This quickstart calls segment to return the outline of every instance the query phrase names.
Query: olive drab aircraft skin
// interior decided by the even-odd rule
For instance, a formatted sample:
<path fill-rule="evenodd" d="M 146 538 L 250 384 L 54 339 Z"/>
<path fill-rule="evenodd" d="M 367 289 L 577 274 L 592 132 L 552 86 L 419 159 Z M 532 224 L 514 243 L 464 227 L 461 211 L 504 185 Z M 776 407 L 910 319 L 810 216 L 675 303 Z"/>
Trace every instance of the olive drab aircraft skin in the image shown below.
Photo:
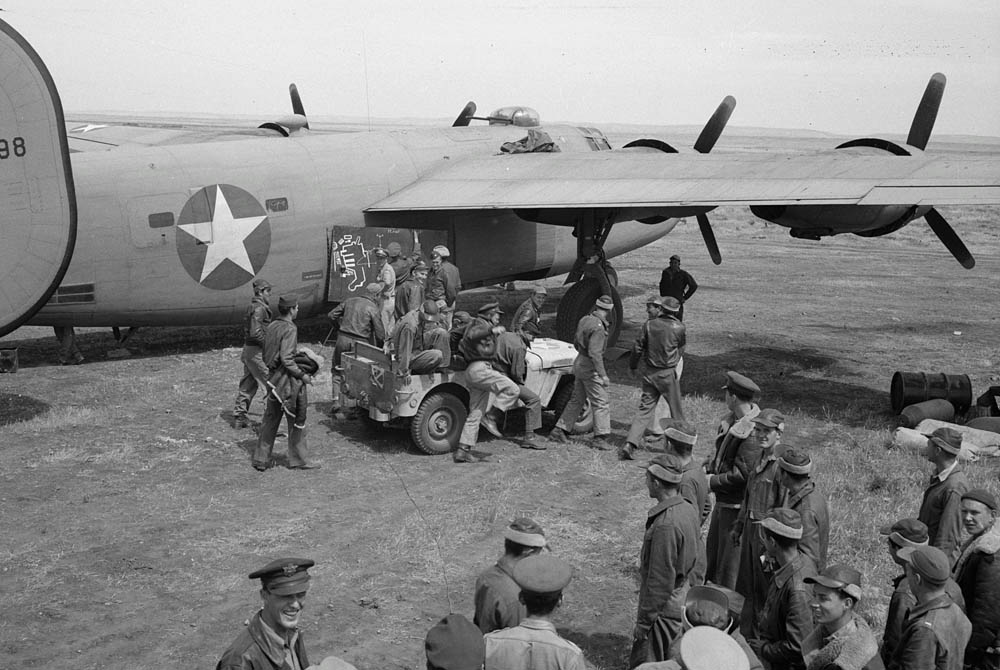
<path fill-rule="evenodd" d="M 329 134 L 310 130 L 296 88 L 291 86 L 293 115 L 254 129 L 225 133 L 88 124 L 65 126 L 57 91 L 40 58 L 10 26 L 0 21 L 0 108 L 0 233 L 0 336 L 25 323 L 41 325 L 120 326 L 225 324 L 239 322 L 254 276 L 265 276 L 281 294 L 297 294 L 303 316 L 316 313 L 362 289 L 374 277 L 374 248 L 398 241 L 404 253 L 428 254 L 437 243 L 449 246 L 466 288 L 519 279 L 532 280 L 569 273 L 570 286 L 558 307 L 557 334 L 565 340 L 601 292 L 611 292 L 616 304 L 613 333 L 622 317 L 611 259 L 670 233 L 678 217 L 695 216 L 714 262 L 722 260 L 707 214 L 718 205 L 749 205 L 754 214 L 788 228 L 793 236 L 817 239 L 842 232 L 878 237 L 923 216 L 954 257 L 969 268 L 973 258 L 934 204 L 1000 204 L 1000 162 L 994 157 L 924 155 L 944 87 L 944 75 L 932 76 L 904 145 L 867 137 L 815 155 L 761 154 L 709 155 L 736 103 L 727 96 L 689 151 L 681 152 L 658 138 L 640 138 L 614 150 L 599 129 L 573 126 L 540 126 L 532 109 L 511 107 L 477 118 L 471 102 L 451 127 Z M 552 146 L 552 152 L 500 153 L 502 144 L 526 142 Z M 483 117 L 490 125 L 470 124 Z"/>

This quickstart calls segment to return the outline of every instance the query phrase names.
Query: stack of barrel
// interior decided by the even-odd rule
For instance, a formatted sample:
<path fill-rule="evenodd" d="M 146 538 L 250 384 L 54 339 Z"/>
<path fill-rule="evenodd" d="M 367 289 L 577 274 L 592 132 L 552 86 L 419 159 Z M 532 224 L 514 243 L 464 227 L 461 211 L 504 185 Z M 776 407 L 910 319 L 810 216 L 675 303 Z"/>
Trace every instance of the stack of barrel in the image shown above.
<path fill-rule="evenodd" d="M 900 425 L 905 428 L 915 428 L 924 421 L 952 423 L 959 417 L 966 415 L 970 418 L 964 425 L 969 428 L 1000 433 L 1000 386 L 992 386 L 976 400 L 976 406 L 972 405 L 972 388 L 969 376 L 940 373 L 906 372 L 896 371 L 891 379 L 890 396 L 893 411 L 899 415 Z"/>

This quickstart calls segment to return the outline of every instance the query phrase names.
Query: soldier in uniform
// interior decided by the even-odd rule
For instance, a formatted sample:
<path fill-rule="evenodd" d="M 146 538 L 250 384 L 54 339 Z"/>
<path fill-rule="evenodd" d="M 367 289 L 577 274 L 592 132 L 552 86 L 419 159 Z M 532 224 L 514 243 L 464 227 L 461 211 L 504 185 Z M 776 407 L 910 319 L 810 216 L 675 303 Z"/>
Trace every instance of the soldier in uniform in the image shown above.
<path fill-rule="evenodd" d="M 744 612 L 741 618 L 741 630 L 749 639 L 754 633 L 752 628 L 759 614 L 768 590 L 768 581 L 761 558 L 765 553 L 761 537 L 753 523 L 764 519 L 769 510 L 778 506 L 778 468 L 776 450 L 785 427 L 785 417 L 777 409 L 764 409 L 754 419 L 754 440 L 760 448 L 760 457 L 755 466 L 749 473 L 743 502 L 731 541 L 740 547 L 740 562 L 735 589 L 744 596 Z"/>
<path fill-rule="evenodd" d="M 659 314 L 644 324 L 632 348 L 629 364 L 631 375 L 635 375 L 640 359 L 644 360 L 647 369 L 642 381 L 638 411 L 633 419 L 625 444 L 619 452 L 619 459 L 631 460 L 642 436 L 648 426 L 661 396 L 666 397 L 670 407 L 672 418 L 683 419 L 679 380 L 676 373 L 676 367 L 682 357 L 686 343 L 685 326 L 675 317 L 680 306 L 676 299 L 668 296 L 662 299 L 659 306 Z"/>
<path fill-rule="evenodd" d="M 742 607 L 741 599 L 735 592 L 713 585 L 694 586 L 688 591 L 682 613 L 683 633 L 672 644 L 669 654 L 670 659 L 680 662 L 680 651 L 687 633 L 697 627 L 712 627 L 728 635 L 739 646 L 747 660 L 749 670 L 763 670 L 763 666 L 740 632 L 736 620 Z M 734 603 L 729 596 L 741 602 Z M 706 666 L 714 670 L 719 666 Z"/>
<path fill-rule="evenodd" d="M 671 296 L 680 302 L 677 319 L 683 321 L 683 305 L 694 295 L 699 285 L 687 271 L 680 269 L 681 258 L 677 254 L 670 256 L 668 268 L 663 270 L 659 286 L 659 292 L 661 297 Z"/>
<path fill-rule="evenodd" d="M 579 418 L 585 400 L 589 400 L 594 415 L 595 433 L 591 446 L 600 450 L 610 449 L 610 435 L 611 431 L 608 392 L 610 381 L 605 368 L 603 357 L 607 342 L 607 320 L 609 312 L 615 308 L 611 296 L 603 295 L 597 299 L 593 312 L 580 320 L 574 338 L 574 345 L 578 353 L 573 366 L 575 380 L 572 396 L 549 436 L 552 440 L 561 443 L 570 443 L 568 432 Z"/>
<path fill-rule="evenodd" d="M 814 629 L 811 605 L 811 590 L 804 580 L 817 575 L 813 562 L 798 550 L 798 543 L 802 535 L 801 519 L 796 511 L 778 507 L 773 509 L 764 517 L 753 521 L 753 531 L 760 535 L 766 554 L 778 566 L 772 576 L 762 608 L 759 613 L 759 621 L 753 633 L 747 636 L 748 644 L 769 670 L 805 670 L 802 644 Z M 748 611 L 744 604 L 744 614 Z"/>
<path fill-rule="evenodd" d="M 513 520 L 504 533 L 504 554 L 495 565 L 480 574 L 476 581 L 474 598 L 475 608 L 474 622 L 484 634 L 497 630 L 518 625 L 526 616 L 524 605 L 519 599 L 520 590 L 513 578 L 513 570 L 518 562 L 543 550 L 547 544 L 542 527 L 531 519 L 522 517 Z"/>
<path fill-rule="evenodd" d="M 431 259 L 431 271 L 428 276 L 425 297 L 437 301 L 443 315 L 442 322 L 447 331 L 451 329 L 458 293 L 461 288 L 461 282 L 459 270 L 450 260 L 450 251 L 445 245 L 439 245 L 432 248 Z"/>
<path fill-rule="evenodd" d="M 395 319 L 394 313 L 395 309 L 396 276 L 393 267 L 388 261 L 388 252 L 382 248 L 376 248 L 374 252 L 378 265 L 377 282 L 383 285 L 383 289 L 379 301 L 381 315 L 385 332 L 391 332 Z"/>
<path fill-rule="evenodd" d="M 400 377 L 409 377 L 410 373 L 427 374 L 449 367 L 451 354 L 448 335 L 439 324 L 439 309 L 435 301 L 425 300 L 419 308 L 408 313 L 397 322 L 393 334 L 393 340 L 397 364 L 396 374 Z"/>
<path fill-rule="evenodd" d="M 862 596 L 860 572 L 846 565 L 832 565 L 817 576 L 804 578 L 804 583 L 812 585 L 813 591 L 812 603 L 814 620 L 817 625 L 803 643 L 803 656 L 810 670 L 823 670 L 830 668 L 849 670 L 883 670 L 875 635 L 863 617 L 855 613 Z"/>
<path fill-rule="evenodd" d="M 494 367 L 503 373 L 519 387 L 519 399 L 525 406 L 525 423 L 523 437 L 520 442 L 521 448 L 540 450 L 545 450 L 546 446 L 536 439 L 535 432 L 542 426 L 542 407 L 539 395 L 526 386 L 527 368 L 527 351 L 538 332 L 537 324 L 527 321 L 520 333 L 504 332 L 496 336 L 497 343 Z M 490 425 L 497 426 L 499 418 L 494 412 L 492 424 L 484 426 L 489 430 Z"/>
<path fill-rule="evenodd" d="M 934 465 L 935 472 L 924 492 L 918 518 L 927 525 L 931 546 L 941 549 L 953 564 L 958 556 L 961 534 L 961 497 L 969 488 L 968 479 L 959 466 L 958 459 L 962 444 L 962 434 L 956 430 L 948 427 L 935 429 L 930 436 L 923 456 Z"/>
<path fill-rule="evenodd" d="M 519 393 L 517 385 L 504 375 L 492 367 L 496 352 L 496 342 L 494 334 L 487 326 L 474 324 L 467 327 L 460 346 L 462 356 L 468 365 L 466 369 L 466 385 L 469 391 L 469 412 L 460 439 L 458 447 L 453 454 L 453 460 L 457 463 L 473 462 L 480 459 L 478 455 L 473 453 L 473 448 L 476 444 L 481 421 L 485 424 L 494 423 L 490 432 L 495 435 L 500 432 L 492 415 L 486 413 L 491 393 L 496 395 L 495 406 L 496 411 L 506 411 L 516 403 Z"/>
<path fill-rule="evenodd" d="M 477 312 L 477 316 L 472 319 L 471 323 L 486 326 L 490 328 L 494 335 L 498 335 L 506 330 L 501 324 L 502 317 L 504 314 L 498 301 L 492 301 L 486 303 L 479 308 Z"/>
<path fill-rule="evenodd" d="M 648 494 L 658 503 L 648 511 L 641 554 L 638 610 L 629 667 L 634 668 L 644 662 L 666 660 L 671 644 L 682 632 L 681 614 L 693 573 L 704 550 L 700 540 L 699 513 L 680 494 L 680 486 L 683 476 L 683 467 L 679 459 L 672 455 L 662 455 L 651 460 L 645 468 L 645 477 Z"/>
<path fill-rule="evenodd" d="M 799 543 L 800 551 L 812 559 L 817 569 L 821 571 L 825 568 L 829 541 L 829 516 L 826 499 L 817 488 L 815 481 L 811 478 L 812 464 L 810 456 L 804 450 L 788 447 L 778 459 L 779 474 L 778 481 L 779 495 L 777 505 L 797 511 L 800 515 L 803 527 L 803 536 Z"/>
<path fill-rule="evenodd" d="M 898 647 L 908 612 L 916 605 L 916 600 L 911 591 L 904 569 L 903 573 L 892 580 L 893 589 L 888 608 L 880 654 L 884 664 L 888 666 Z M 906 518 L 880 529 L 880 534 L 887 538 L 888 550 L 892 561 L 902 569 L 906 564 L 898 555 L 900 550 L 907 547 L 929 546 L 927 526 L 916 518 Z M 945 591 L 961 609 L 965 610 L 965 603 L 961 589 L 953 579 L 949 578 L 945 585 Z"/>
<path fill-rule="evenodd" d="M 395 300 L 394 315 L 396 320 L 400 319 L 406 314 L 420 307 L 424 300 L 424 289 L 429 268 L 424 262 L 418 261 L 410 269 L 409 274 L 405 280 L 397 285 Z"/>
<path fill-rule="evenodd" d="M 945 584 L 951 573 L 951 561 L 943 551 L 933 546 L 901 548 L 897 554 L 904 563 L 910 589 L 917 603 L 907 614 L 899 643 L 887 666 L 887 670 L 962 670 L 964 662 L 964 653 L 971 636 L 972 624 L 945 591 Z"/>
<path fill-rule="evenodd" d="M 449 341 L 452 353 L 452 360 L 457 361 L 458 369 L 464 369 L 465 362 L 461 355 L 460 348 L 460 344 L 467 328 L 473 322 L 473 317 L 468 312 L 459 310 L 454 313 L 452 326 L 449 332 Z"/>
<path fill-rule="evenodd" d="M 268 325 L 265 335 L 263 359 L 269 370 L 269 394 L 258 438 L 258 443 L 252 458 L 252 466 L 260 472 L 270 468 L 274 442 L 282 416 L 287 414 L 284 404 L 276 395 L 293 398 L 296 406 L 295 416 L 287 415 L 288 433 L 288 468 L 306 470 L 320 468 L 318 463 L 309 463 L 305 460 L 306 450 L 305 409 L 308 403 L 307 386 L 312 383 L 312 376 L 301 368 L 294 357 L 298 350 L 297 331 L 294 321 L 298 313 L 298 302 L 294 296 L 282 296 L 279 300 L 279 316 Z M 287 389 L 279 393 L 278 389 Z"/>
<path fill-rule="evenodd" d="M 954 568 L 955 579 L 961 588 L 967 606 L 965 610 L 972 626 L 971 638 L 965 651 L 966 667 L 993 670 L 1000 668 L 1000 521 L 997 516 L 1000 511 L 996 497 L 984 489 L 978 488 L 967 491 L 962 497 L 963 525 L 970 538 L 962 545 L 960 556 Z"/>
<path fill-rule="evenodd" d="M 408 279 L 415 261 L 403 255 L 401 246 L 399 242 L 393 241 L 388 244 L 386 248 L 388 255 L 388 261 L 394 272 L 397 290 L 402 283 Z"/>
<path fill-rule="evenodd" d="M 714 456 L 705 463 L 709 478 L 709 486 L 716 500 L 711 516 L 707 539 L 707 569 L 706 580 L 730 589 L 735 587 L 740 561 L 739 543 L 731 540 L 742 505 L 748 474 L 756 465 L 761 450 L 752 438 L 753 420 L 761 410 L 753 400 L 761 390 L 751 379 L 730 370 L 726 373 L 725 398 L 728 411 L 720 420 L 715 441 L 716 447 Z"/>
<path fill-rule="evenodd" d="M 244 372 L 239 384 L 233 414 L 235 429 L 248 428 L 247 413 L 259 387 L 266 388 L 267 376 L 267 369 L 263 361 L 263 350 L 265 330 L 272 317 L 269 300 L 272 287 L 270 283 L 263 279 L 255 279 L 253 283 L 254 297 L 245 311 L 243 324 L 244 344 L 241 354 Z"/>
<path fill-rule="evenodd" d="M 386 339 L 386 331 L 378 302 L 383 288 L 380 283 L 371 283 L 365 287 L 364 295 L 349 297 L 329 312 L 328 317 L 333 323 L 337 331 L 334 355 L 332 363 L 332 412 L 339 411 L 341 402 L 341 388 L 343 381 L 342 354 L 353 350 L 356 342 L 361 341 L 377 346 L 382 346 Z"/>
<path fill-rule="evenodd" d="M 525 558 L 514 566 L 513 577 L 520 589 L 520 599 L 524 603 L 527 616 L 517 626 L 494 631 L 485 635 L 485 670 L 586 670 L 586 665 L 581 648 L 559 636 L 551 620 L 563 601 L 562 593 L 572 579 L 572 569 L 570 565 L 551 555 L 543 554 Z"/>
<path fill-rule="evenodd" d="M 547 290 L 544 286 L 538 285 L 533 288 L 531 296 L 520 305 L 514 313 L 511 324 L 511 331 L 518 333 L 522 331 L 526 323 L 533 323 L 540 330 L 540 313 L 547 296 Z"/>
<path fill-rule="evenodd" d="M 249 579 L 260 579 L 261 584 L 260 595 L 264 606 L 250 620 L 247 626 L 224 653 L 216 666 L 216 670 L 284 670 L 289 668 L 306 669 L 309 663 L 300 627 L 300 618 L 311 579 L 307 569 L 314 566 L 314 560 L 299 558 L 280 558 L 249 574 Z"/>

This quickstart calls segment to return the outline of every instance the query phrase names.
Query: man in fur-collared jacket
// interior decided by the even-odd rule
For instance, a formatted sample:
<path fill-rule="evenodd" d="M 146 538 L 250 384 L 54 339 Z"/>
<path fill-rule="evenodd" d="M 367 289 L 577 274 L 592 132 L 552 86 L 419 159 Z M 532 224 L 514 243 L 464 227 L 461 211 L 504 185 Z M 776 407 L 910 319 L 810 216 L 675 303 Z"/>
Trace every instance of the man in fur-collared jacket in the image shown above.
<path fill-rule="evenodd" d="M 972 624 L 972 634 L 965 652 L 966 668 L 994 670 L 1000 667 L 1000 573 L 1000 522 L 998 518 L 998 504 L 996 498 L 985 489 L 973 489 L 964 493 L 961 500 L 963 525 L 970 538 L 963 544 L 953 574 L 962 591 L 966 601 L 966 613 Z"/>

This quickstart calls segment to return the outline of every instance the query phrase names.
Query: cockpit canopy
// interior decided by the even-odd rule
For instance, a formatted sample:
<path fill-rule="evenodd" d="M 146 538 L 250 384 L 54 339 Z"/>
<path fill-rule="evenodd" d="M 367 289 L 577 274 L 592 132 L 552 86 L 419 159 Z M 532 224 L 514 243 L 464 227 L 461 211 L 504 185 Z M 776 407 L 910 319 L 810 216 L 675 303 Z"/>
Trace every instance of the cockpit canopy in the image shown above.
<path fill-rule="evenodd" d="M 540 118 L 538 112 L 532 108 L 521 106 L 506 106 L 498 109 L 492 112 L 488 117 L 490 125 L 511 125 L 521 127 L 536 127 L 540 126 Z"/>

